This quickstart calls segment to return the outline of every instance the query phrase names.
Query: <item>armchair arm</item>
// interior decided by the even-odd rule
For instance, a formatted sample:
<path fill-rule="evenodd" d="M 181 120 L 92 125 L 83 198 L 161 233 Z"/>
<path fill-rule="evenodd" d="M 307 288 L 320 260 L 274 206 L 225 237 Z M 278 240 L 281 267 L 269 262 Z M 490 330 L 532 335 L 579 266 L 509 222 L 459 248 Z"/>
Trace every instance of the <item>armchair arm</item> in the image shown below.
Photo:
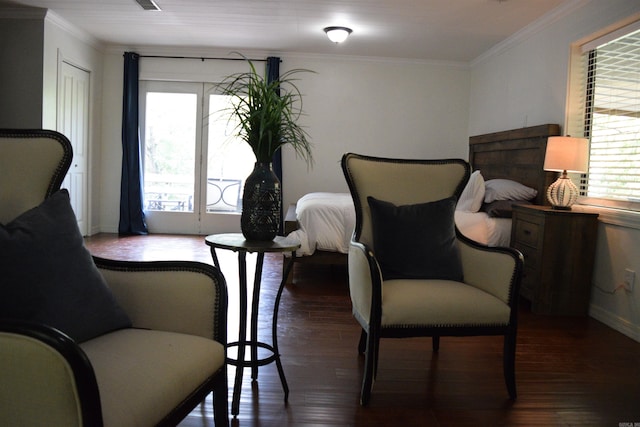
<path fill-rule="evenodd" d="M 372 314 L 374 319 L 379 319 L 380 315 L 382 294 L 381 289 L 382 278 L 379 266 L 372 252 L 367 245 L 352 240 L 349 245 L 348 262 L 349 285 L 353 314 L 364 329 L 369 330 L 369 325 Z M 372 308 L 378 311 L 378 316 L 372 312 Z"/>
<path fill-rule="evenodd" d="M 225 279 L 218 269 L 210 265 L 198 262 L 184 261 L 169 261 L 135 262 L 110 260 L 94 257 L 96 263 L 117 300 L 131 319 L 134 327 L 176 332 L 202 336 L 226 344 L 227 291 Z"/>
<path fill-rule="evenodd" d="M 101 406 L 98 389 L 93 369 L 85 354 L 72 339 L 58 330 L 39 324 L 5 320 L 0 322 L 0 402 L 0 425 L 20 425 L 39 426 L 54 425 L 77 426 L 83 425 L 102 426 Z"/>
<path fill-rule="evenodd" d="M 517 300 L 523 265 L 523 257 L 521 253 L 513 248 L 485 246 L 473 241 L 458 233 L 457 237 L 460 250 L 463 269 L 464 282 L 490 293 L 513 307 Z"/>

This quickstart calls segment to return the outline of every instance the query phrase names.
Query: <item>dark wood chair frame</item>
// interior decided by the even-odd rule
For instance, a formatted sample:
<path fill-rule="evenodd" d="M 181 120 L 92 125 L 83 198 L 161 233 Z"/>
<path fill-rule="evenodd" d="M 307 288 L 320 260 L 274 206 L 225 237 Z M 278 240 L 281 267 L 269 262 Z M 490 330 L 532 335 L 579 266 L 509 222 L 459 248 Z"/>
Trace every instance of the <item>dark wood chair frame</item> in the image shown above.
<path fill-rule="evenodd" d="M 98 387 L 91 363 L 78 344 L 65 334 L 46 325 L 3 319 L 0 323 L 0 331 L 28 336 L 40 341 L 61 354 L 68 362 L 78 389 L 78 396 L 81 406 L 81 418 L 84 425 L 99 427 L 103 425 L 103 420 Z M 215 284 L 217 297 L 216 306 L 225 308 L 216 311 L 213 328 L 215 339 L 226 346 L 227 340 L 227 295 L 226 282 L 220 271 L 213 266 L 204 263 L 187 261 L 147 261 L 143 262 L 112 260 L 97 257 L 93 257 L 98 268 L 104 270 L 114 270 L 127 272 L 188 271 L 196 272 L 210 276 Z M 213 400 L 215 425 L 228 426 L 228 401 L 227 368 L 226 362 L 218 371 L 211 376 L 166 415 L 158 425 L 163 426 L 175 426 L 183 419 L 213 391 Z M 62 151 L 57 167 L 53 173 L 47 188 L 45 198 L 59 190 L 72 161 L 72 146 L 68 138 L 56 131 L 36 129 L 0 129 L 0 138 L 47 138 L 60 144 Z"/>
<path fill-rule="evenodd" d="M 499 326 L 452 326 L 432 325 L 401 327 L 385 327 L 381 326 L 382 306 L 382 283 L 378 264 L 372 248 L 359 241 L 362 231 L 362 208 L 358 191 L 351 175 L 348 162 L 349 157 L 357 157 L 378 162 L 437 164 L 448 163 L 463 163 L 467 170 L 455 193 L 456 197 L 460 195 L 470 175 L 469 163 L 457 159 L 437 160 L 415 160 L 380 158 L 347 153 L 342 158 L 341 165 L 356 207 L 356 224 L 351 245 L 361 251 L 367 259 L 372 280 L 372 298 L 368 329 L 363 327 L 358 345 L 358 352 L 365 355 L 365 363 L 361 394 L 361 405 L 367 405 L 370 400 L 373 383 L 377 375 L 380 338 L 432 337 L 432 346 L 434 353 L 439 351 L 440 337 L 445 336 L 457 337 L 470 336 L 504 336 L 503 371 L 509 397 L 513 400 L 517 398 L 515 371 L 518 301 L 519 290 L 523 266 L 523 258 L 521 253 L 513 248 L 499 247 L 490 247 L 480 244 L 465 237 L 455 228 L 459 245 L 466 245 L 476 250 L 503 253 L 513 258 L 515 265 L 511 283 L 508 303 L 511 311 L 508 324 Z"/>

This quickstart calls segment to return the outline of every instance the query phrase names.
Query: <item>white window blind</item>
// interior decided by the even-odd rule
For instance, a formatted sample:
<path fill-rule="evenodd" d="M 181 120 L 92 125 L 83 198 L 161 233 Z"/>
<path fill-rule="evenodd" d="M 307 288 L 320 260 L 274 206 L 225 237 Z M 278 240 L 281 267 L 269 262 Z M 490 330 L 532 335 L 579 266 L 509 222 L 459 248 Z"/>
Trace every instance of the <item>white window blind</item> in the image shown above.
<path fill-rule="evenodd" d="M 640 209 L 640 29 L 599 46 L 585 53 L 587 76 L 585 91 L 585 135 L 591 139 L 589 171 L 582 189 L 592 204 L 592 198 L 610 202 L 601 204 L 618 206 L 626 208 Z"/>

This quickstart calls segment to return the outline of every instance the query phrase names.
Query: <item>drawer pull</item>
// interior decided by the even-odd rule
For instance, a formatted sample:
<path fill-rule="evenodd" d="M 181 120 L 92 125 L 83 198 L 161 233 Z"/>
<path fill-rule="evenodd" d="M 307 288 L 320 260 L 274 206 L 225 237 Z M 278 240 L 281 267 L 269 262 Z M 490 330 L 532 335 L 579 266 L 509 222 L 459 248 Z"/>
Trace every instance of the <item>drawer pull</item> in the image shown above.
<path fill-rule="evenodd" d="M 531 236 L 531 231 L 527 229 L 523 230 L 523 232 L 524 234 L 529 236 L 530 234 Z"/>

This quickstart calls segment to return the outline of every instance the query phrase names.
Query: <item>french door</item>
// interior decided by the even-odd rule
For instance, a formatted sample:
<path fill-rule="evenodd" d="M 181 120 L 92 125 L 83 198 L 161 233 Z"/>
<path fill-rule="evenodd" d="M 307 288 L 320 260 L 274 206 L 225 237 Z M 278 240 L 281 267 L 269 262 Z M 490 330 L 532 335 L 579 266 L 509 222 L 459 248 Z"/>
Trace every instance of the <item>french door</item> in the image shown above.
<path fill-rule="evenodd" d="M 252 171 L 255 160 L 253 153 L 247 144 L 233 136 L 234 123 L 224 112 L 230 106 L 231 98 L 215 93 L 213 84 L 176 82 L 142 81 L 140 87 L 140 121 L 143 169 L 144 208 L 149 232 L 165 233 L 207 234 L 232 231 L 239 231 L 242 191 L 245 177 Z"/>

